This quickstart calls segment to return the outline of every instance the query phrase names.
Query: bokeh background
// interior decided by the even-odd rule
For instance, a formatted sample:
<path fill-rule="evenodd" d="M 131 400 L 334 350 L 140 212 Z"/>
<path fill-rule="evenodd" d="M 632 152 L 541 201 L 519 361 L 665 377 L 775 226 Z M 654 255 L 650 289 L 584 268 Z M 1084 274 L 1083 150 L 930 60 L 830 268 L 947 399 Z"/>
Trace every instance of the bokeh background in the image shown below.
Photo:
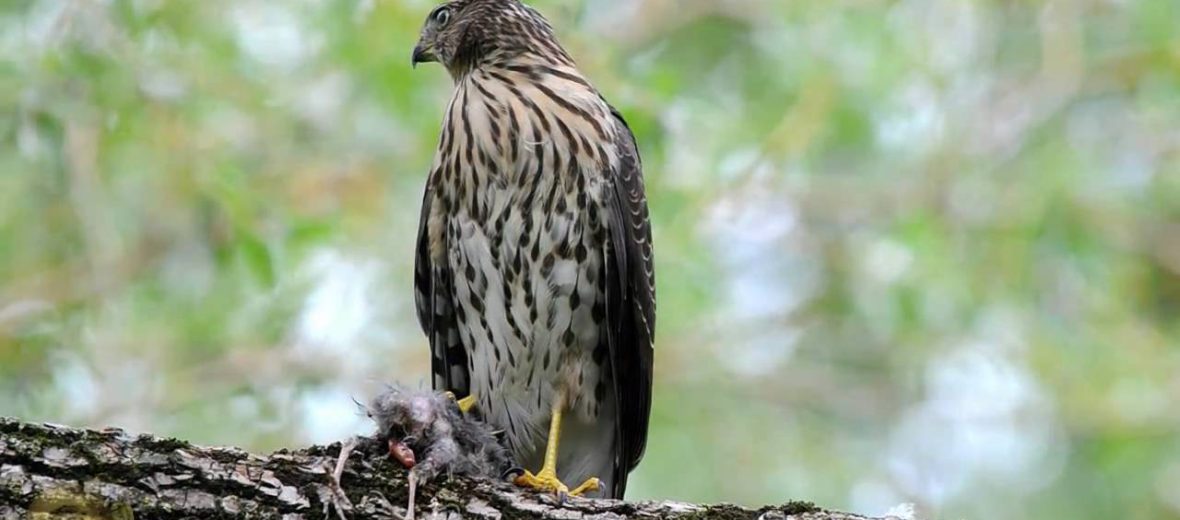
<path fill-rule="evenodd" d="M 655 407 L 647 457 L 633 478 L 630 497 L 759 504 L 806 498 L 825 506 L 878 515 L 906 501 L 931 518 L 1180 518 L 1180 4 L 1174 0 L 723 0 L 537 0 L 584 71 L 632 123 L 644 155 L 655 234 L 659 291 Z M 0 415 L 80 425 L 107 425 L 259 450 L 335 440 L 370 429 L 355 407 L 388 379 L 427 385 L 427 348 L 412 311 L 411 266 L 421 192 L 451 81 L 441 67 L 409 68 L 409 53 L 432 2 L 419 0 L 6 0 L 0 8 Z"/>

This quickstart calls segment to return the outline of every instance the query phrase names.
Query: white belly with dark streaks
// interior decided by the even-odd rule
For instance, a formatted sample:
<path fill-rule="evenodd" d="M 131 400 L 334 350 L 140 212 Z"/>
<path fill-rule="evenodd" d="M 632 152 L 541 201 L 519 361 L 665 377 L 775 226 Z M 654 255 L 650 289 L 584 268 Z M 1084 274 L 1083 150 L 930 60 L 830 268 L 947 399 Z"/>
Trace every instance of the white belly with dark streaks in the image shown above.
<path fill-rule="evenodd" d="M 592 355 L 600 340 L 600 320 L 595 321 L 595 306 L 604 306 L 599 283 L 602 278 L 602 249 L 569 215 L 548 217 L 535 213 L 533 229 L 526 235 L 523 223 L 525 209 L 514 205 L 505 209 L 509 214 L 500 230 L 494 222 L 484 222 L 462 212 L 453 220 L 449 235 L 452 245 L 450 262 L 455 284 L 455 300 L 464 309 L 459 313 L 460 329 L 467 332 L 462 339 L 469 353 L 470 386 L 482 413 L 493 424 L 506 430 L 514 451 L 521 453 L 543 448 L 552 403 L 558 387 L 567 392 L 567 408 L 584 420 L 591 421 L 599 415 L 594 394 L 602 375 Z M 577 262 L 578 247 L 587 249 L 583 261 Z"/>
<path fill-rule="evenodd" d="M 608 477 L 615 439 L 613 390 L 604 350 L 597 353 L 605 320 L 604 273 L 606 212 L 604 175 L 614 153 L 613 148 L 558 159 L 557 153 L 577 148 L 566 136 L 585 143 L 591 129 L 581 122 L 564 120 L 570 135 L 550 127 L 545 143 L 533 140 L 539 129 L 534 113 L 501 85 L 485 84 L 496 100 L 485 97 L 471 85 L 460 86 L 467 117 L 455 113 L 455 102 L 448 117 L 458 150 L 479 146 L 491 157 L 487 163 L 478 159 L 477 178 L 454 178 L 444 189 L 455 206 L 439 227 L 445 239 L 462 344 L 468 353 L 470 388 L 485 419 L 506 433 L 506 438 L 519 463 L 540 465 L 555 397 L 561 390 L 567 398 L 558 469 L 562 478 L 574 484 L 589 476 Z M 600 99 L 571 99 L 596 110 L 606 110 Z M 507 152 L 514 141 L 518 151 L 515 161 Z"/>

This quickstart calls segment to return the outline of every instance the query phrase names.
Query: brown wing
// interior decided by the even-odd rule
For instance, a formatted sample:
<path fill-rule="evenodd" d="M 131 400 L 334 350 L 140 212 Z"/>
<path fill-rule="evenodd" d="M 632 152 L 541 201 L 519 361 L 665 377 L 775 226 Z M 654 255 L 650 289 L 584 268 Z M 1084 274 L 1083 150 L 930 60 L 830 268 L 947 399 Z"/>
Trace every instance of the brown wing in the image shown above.
<path fill-rule="evenodd" d="M 617 434 L 621 445 L 616 457 L 614 498 L 622 498 L 626 487 L 627 473 L 639 463 L 645 450 L 651 403 L 656 298 L 652 250 L 651 230 L 642 174 L 642 166 L 633 134 L 620 114 L 612 108 L 620 157 L 618 170 L 612 172 L 612 189 L 607 198 L 611 218 L 609 228 L 609 248 L 607 252 L 607 314 L 609 351 L 618 405 Z"/>
<path fill-rule="evenodd" d="M 431 351 L 432 380 L 434 389 L 451 391 L 460 398 L 469 394 L 466 352 L 462 346 L 452 300 L 450 271 L 447 265 L 436 265 L 431 261 L 429 229 L 429 222 L 433 198 L 433 176 L 428 180 L 423 199 L 416 250 L 414 283 L 416 308 L 419 322 L 428 339 Z"/>

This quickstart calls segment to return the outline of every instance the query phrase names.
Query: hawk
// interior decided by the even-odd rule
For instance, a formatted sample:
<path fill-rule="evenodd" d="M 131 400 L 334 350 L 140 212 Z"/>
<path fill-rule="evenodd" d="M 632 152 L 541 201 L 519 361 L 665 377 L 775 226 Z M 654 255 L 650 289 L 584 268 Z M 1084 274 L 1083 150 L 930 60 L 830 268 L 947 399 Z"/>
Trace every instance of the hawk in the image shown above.
<path fill-rule="evenodd" d="M 452 392 L 500 431 L 518 465 L 541 470 L 516 478 L 516 484 L 564 496 L 599 490 L 607 497 L 623 498 L 629 472 L 637 466 L 645 449 L 651 400 L 655 299 L 651 230 L 637 144 L 626 122 L 581 73 L 555 37 L 552 27 L 538 12 L 516 0 L 453 0 L 435 7 L 424 23 L 411 63 L 439 62 L 455 83 L 422 203 L 414 279 L 417 314 L 431 346 L 434 388 Z M 583 483 L 571 490 L 564 482 Z"/>

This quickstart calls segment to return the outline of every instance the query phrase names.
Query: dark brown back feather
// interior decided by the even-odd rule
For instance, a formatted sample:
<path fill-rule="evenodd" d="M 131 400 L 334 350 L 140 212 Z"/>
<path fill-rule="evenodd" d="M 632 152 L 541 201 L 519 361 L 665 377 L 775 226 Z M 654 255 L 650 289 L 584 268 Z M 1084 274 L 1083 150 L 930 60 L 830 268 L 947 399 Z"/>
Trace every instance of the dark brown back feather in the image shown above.
<path fill-rule="evenodd" d="M 449 267 L 445 263 L 436 266 L 431 260 L 427 227 L 432 204 L 434 175 L 428 181 L 423 199 L 416 250 L 414 283 L 415 291 L 415 304 L 420 325 L 427 336 L 431 351 L 432 385 L 436 390 L 453 392 L 460 399 L 469 393 L 469 375 L 467 371 L 467 355 L 461 343 L 450 292 L 451 282 Z"/>
<path fill-rule="evenodd" d="M 617 453 L 614 498 L 624 498 L 628 472 L 637 466 L 645 451 L 650 413 L 653 369 L 655 313 L 655 288 L 650 225 L 643 182 L 641 162 L 633 134 L 620 114 L 612 108 L 620 157 L 619 167 L 612 177 L 610 243 L 607 265 L 607 313 L 609 349 L 619 416 L 617 424 L 620 448 Z"/>

